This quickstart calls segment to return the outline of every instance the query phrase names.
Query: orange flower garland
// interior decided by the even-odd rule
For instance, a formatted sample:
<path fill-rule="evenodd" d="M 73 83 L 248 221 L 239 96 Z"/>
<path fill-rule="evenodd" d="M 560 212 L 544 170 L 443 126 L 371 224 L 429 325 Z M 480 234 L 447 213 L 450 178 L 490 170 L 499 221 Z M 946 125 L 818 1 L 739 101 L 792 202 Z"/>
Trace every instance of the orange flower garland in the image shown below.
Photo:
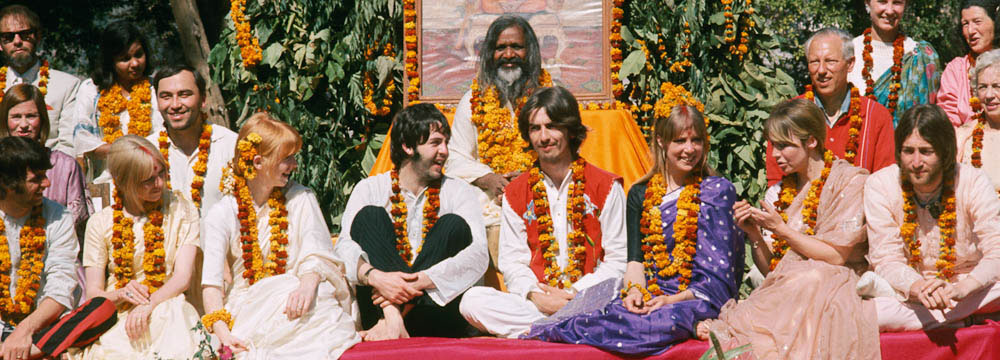
<path fill-rule="evenodd" d="M 149 288 L 149 293 L 152 294 L 164 284 L 166 276 L 163 223 L 163 215 L 160 209 L 161 202 L 149 207 L 147 211 L 149 219 L 143 227 L 145 249 L 144 250 L 142 265 L 144 278 L 141 283 Z M 113 229 L 111 241 L 113 249 L 112 257 L 116 267 L 113 271 L 116 281 L 115 288 L 120 289 L 127 285 L 134 278 L 133 263 L 135 252 L 135 240 L 132 228 L 134 223 L 132 219 L 124 216 L 122 199 L 116 189 L 114 196 L 113 213 Z"/>
<path fill-rule="evenodd" d="M 43 96 L 47 94 L 47 86 L 49 79 L 49 70 L 50 68 L 48 60 L 42 60 L 39 70 L 38 88 Z M 0 101 L 2 101 L 6 86 L 6 79 L 8 67 L 3 65 L 0 69 Z"/>
<path fill-rule="evenodd" d="M 42 213 L 42 206 L 37 206 L 32 208 L 29 218 L 21 230 L 19 236 L 20 260 L 17 272 L 18 278 L 15 289 L 15 294 L 12 298 L 9 290 L 12 273 L 12 262 L 5 230 L 4 222 L 0 218 L 0 316 L 10 325 L 16 325 L 31 313 L 40 285 L 40 280 L 44 265 L 46 235 L 45 228 L 46 223 Z"/>
<path fill-rule="evenodd" d="M 257 175 L 251 162 L 258 153 L 257 146 L 261 143 L 262 139 L 258 133 L 251 133 L 244 139 L 238 141 L 237 146 L 238 153 L 234 158 L 234 185 L 232 190 L 237 200 L 238 216 L 240 223 L 240 240 L 245 269 L 242 275 L 251 286 L 257 281 L 270 276 L 284 273 L 287 265 L 287 230 L 288 226 L 287 213 L 285 206 L 285 197 L 280 189 L 274 189 L 267 200 L 270 208 L 268 223 L 271 229 L 269 248 L 268 262 L 266 264 L 258 244 L 257 214 L 253 200 L 246 182 Z"/>
<path fill-rule="evenodd" d="M 677 61 L 673 62 L 669 67 L 669 71 L 673 73 L 682 72 L 686 72 L 686 68 L 690 68 L 694 64 L 689 60 L 692 55 L 689 50 L 691 45 L 691 34 L 690 23 L 684 19 L 683 24 L 683 32 L 684 42 L 681 46 L 680 56 Z M 660 55 L 665 56 L 665 51 Z"/>
<path fill-rule="evenodd" d="M 982 105 L 980 99 L 974 96 L 970 100 L 970 104 L 973 110 L 974 116 L 976 123 L 972 133 L 971 158 L 971 164 L 978 169 L 982 167 L 982 153 L 984 133 L 986 122 L 985 117 L 982 111 Z"/>
<path fill-rule="evenodd" d="M 935 264 L 938 278 L 947 281 L 954 275 L 954 268 L 956 259 L 955 248 L 956 203 L 953 177 L 944 181 L 941 197 L 945 210 L 939 215 L 937 224 L 940 232 L 939 257 Z M 900 228 L 900 234 L 906 247 L 908 264 L 915 269 L 922 262 L 921 243 L 915 236 L 915 231 L 917 227 L 917 216 L 913 186 L 904 174 L 901 179 L 903 201 L 904 221 Z"/>
<path fill-rule="evenodd" d="M 250 25 L 246 18 L 245 12 L 246 8 L 245 4 L 246 0 L 231 0 L 231 9 L 230 16 L 234 25 L 236 42 L 240 47 L 243 67 L 248 69 L 257 65 L 262 60 L 262 50 L 259 43 L 259 39 L 252 35 Z"/>
<path fill-rule="evenodd" d="M 210 124 L 203 123 L 202 130 L 199 140 L 197 160 L 193 166 L 194 176 L 191 183 L 191 197 L 196 208 L 201 208 L 202 192 L 204 184 L 204 177 L 207 171 L 207 164 L 211 141 L 212 128 Z M 170 190 L 169 163 L 169 138 L 166 130 L 159 132 L 158 142 L 160 152 L 163 156 L 165 161 L 165 168 L 167 176 L 166 187 Z"/>
<path fill-rule="evenodd" d="M 368 71 L 364 72 L 363 89 L 363 101 L 366 109 L 370 114 L 378 116 L 387 116 L 391 111 L 391 106 L 393 103 L 393 96 L 397 87 L 391 75 L 386 80 L 385 94 L 382 100 L 382 106 L 378 106 L 374 100 L 374 91 L 376 87 L 374 76 Z M 392 43 L 387 43 L 384 47 L 382 54 L 388 57 L 395 57 Z M 375 59 L 375 50 L 379 47 L 376 45 L 366 50 L 366 59 L 370 61 Z"/>
<path fill-rule="evenodd" d="M 732 6 L 733 0 L 720 0 L 721 4 L 724 5 L 723 12 L 724 10 L 725 24 L 724 41 L 728 44 L 734 43 L 736 39 L 735 30 L 734 20 L 734 16 L 732 12 Z"/>
<path fill-rule="evenodd" d="M 859 141 L 860 131 L 862 127 L 864 119 L 860 115 L 860 108 L 861 104 L 859 90 L 851 84 L 850 95 L 850 102 L 848 115 L 850 127 L 848 130 L 849 135 L 847 144 L 845 146 L 845 160 L 852 164 L 858 166 L 855 162 Z M 813 90 L 812 85 L 806 85 L 806 91 L 804 96 L 807 100 L 814 101 L 815 96 Z"/>
<path fill-rule="evenodd" d="M 106 143 L 111 143 L 122 135 L 119 115 L 123 110 L 127 110 L 130 118 L 127 128 L 128 134 L 134 134 L 143 137 L 147 136 L 151 130 L 151 93 L 149 81 L 144 79 L 131 87 L 130 94 L 130 99 L 126 100 L 122 94 L 122 88 L 116 83 L 109 89 L 102 90 L 97 103 L 99 114 L 99 125 L 102 129 L 103 135 L 102 140 Z"/>
<path fill-rule="evenodd" d="M 887 108 L 892 116 L 897 108 L 898 100 L 898 92 L 901 87 L 902 60 L 904 49 L 905 36 L 900 31 L 893 43 L 893 65 L 890 70 L 892 73 L 892 82 L 888 99 Z M 867 28 L 863 34 L 863 39 L 864 49 L 862 54 L 864 65 L 862 71 L 862 75 L 866 83 L 866 95 L 873 100 L 875 99 L 874 90 L 874 85 L 875 81 L 872 77 L 871 70 L 873 66 L 873 60 L 871 56 L 873 49 L 871 45 L 871 28 Z"/>
<path fill-rule="evenodd" d="M 819 178 L 812 181 L 801 211 L 803 223 L 807 225 L 805 235 L 815 235 L 817 211 L 822 191 L 830 172 L 834 159 L 833 153 L 828 149 L 824 154 L 824 167 Z M 781 216 L 783 221 L 787 223 L 788 217 L 785 211 L 794 200 L 797 194 L 794 177 L 790 175 L 783 176 L 779 198 L 773 205 Z M 787 241 L 772 233 L 772 257 L 769 266 L 770 270 L 774 270 L 789 248 Z"/>
<path fill-rule="evenodd" d="M 403 8 L 404 26 L 405 66 L 405 70 L 409 83 L 407 90 L 407 98 L 409 102 L 417 101 L 420 93 L 420 75 L 418 71 L 417 54 L 416 12 L 414 0 L 402 0 Z"/>
<path fill-rule="evenodd" d="M 567 264 L 565 269 L 561 269 L 556 258 L 559 253 L 559 245 L 553 234 L 553 224 L 545 184 L 539 168 L 534 165 L 530 170 L 530 182 L 532 186 L 532 204 L 538 223 L 537 227 L 539 247 L 546 250 L 543 252 L 545 281 L 551 286 L 561 288 L 570 288 L 582 275 L 582 269 L 586 258 L 585 247 L 587 236 L 584 231 L 583 216 L 585 211 L 584 186 L 585 188 L 583 169 L 585 162 L 583 158 L 579 157 L 570 166 L 572 182 L 569 186 L 569 191 L 567 203 L 567 218 L 571 223 L 572 229 L 567 235 Z"/>
<path fill-rule="evenodd" d="M 391 212 L 393 219 L 393 225 L 397 243 L 396 248 L 400 256 L 408 265 L 412 265 L 413 255 L 411 251 L 412 247 L 408 238 L 407 221 L 407 207 L 402 195 L 399 180 L 398 172 L 395 169 L 390 172 L 393 193 L 390 199 L 392 206 Z M 440 191 L 441 181 L 435 181 L 426 190 L 427 197 L 423 209 L 423 224 L 422 235 L 424 239 L 438 219 L 438 213 L 440 206 Z M 418 255 L 422 249 L 423 241 L 416 251 Z"/>
<path fill-rule="evenodd" d="M 610 50 L 611 62 L 610 66 L 611 74 L 612 90 L 613 96 L 617 98 L 624 93 L 624 86 L 621 81 L 619 76 L 619 72 L 622 64 L 623 56 L 622 48 L 623 40 L 621 36 L 621 20 L 624 16 L 624 11 L 622 8 L 624 0 L 614 0 L 612 10 L 611 35 L 609 36 L 610 44 Z"/>
<path fill-rule="evenodd" d="M 471 94 L 470 103 L 472 112 L 471 121 L 476 127 L 478 136 L 477 150 L 480 162 L 489 165 L 493 172 L 503 174 L 527 169 L 534 161 L 534 153 L 523 151 L 528 145 L 521 137 L 516 125 L 517 114 L 512 118 L 509 110 L 500 101 L 495 87 L 490 87 L 481 92 L 478 80 L 473 80 L 471 87 Z M 539 80 L 540 87 L 547 87 L 552 86 L 552 80 L 547 71 L 542 70 Z M 511 99 L 516 113 L 527 99 L 530 93 L 519 99 Z"/>
<path fill-rule="evenodd" d="M 668 254 L 663 233 L 662 214 L 659 208 L 662 198 L 666 193 L 664 176 L 656 174 L 649 180 L 644 197 L 642 219 L 640 220 L 641 230 L 644 235 L 642 248 L 644 259 L 644 268 L 648 291 L 653 297 L 665 294 L 657 283 L 657 276 L 664 278 L 678 275 L 678 292 L 686 290 L 691 280 L 694 256 L 696 252 L 698 215 L 700 211 L 700 191 L 701 175 L 696 175 L 689 184 L 685 185 L 677 201 L 677 213 L 673 227 L 674 249 Z"/>

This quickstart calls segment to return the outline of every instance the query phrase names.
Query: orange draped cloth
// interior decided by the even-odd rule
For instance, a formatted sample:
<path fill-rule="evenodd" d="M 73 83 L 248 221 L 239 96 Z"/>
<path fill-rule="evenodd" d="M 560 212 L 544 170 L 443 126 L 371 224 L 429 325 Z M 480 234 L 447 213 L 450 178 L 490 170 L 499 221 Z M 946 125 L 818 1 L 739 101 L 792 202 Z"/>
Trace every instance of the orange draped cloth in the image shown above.
<path fill-rule="evenodd" d="M 639 128 L 628 111 L 620 110 L 585 110 L 581 112 L 582 123 L 590 129 L 586 139 L 580 147 L 580 153 L 586 160 L 603 169 L 619 175 L 623 177 L 626 192 L 633 182 L 645 174 L 653 166 L 649 154 L 649 149 Z M 390 157 L 389 135 L 379 153 L 377 159 L 370 172 L 370 177 L 392 169 Z M 453 118 L 453 113 L 445 113 L 450 123 Z"/>

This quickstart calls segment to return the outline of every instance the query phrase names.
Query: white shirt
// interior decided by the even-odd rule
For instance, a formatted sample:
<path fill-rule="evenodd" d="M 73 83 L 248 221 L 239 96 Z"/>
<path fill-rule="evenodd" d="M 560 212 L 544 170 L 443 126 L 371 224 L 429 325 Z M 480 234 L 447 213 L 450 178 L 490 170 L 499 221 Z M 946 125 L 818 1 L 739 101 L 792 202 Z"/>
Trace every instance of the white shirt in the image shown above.
<path fill-rule="evenodd" d="M 476 127 L 471 121 L 472 112 L 471 107 L 471 90 L 464 94 L 457 106 L 451 129 L 452 134 L 448 144 L 449 156 L 445 165 L 445 173 L 449 176 L 461 179 L 471 184 L 475 180 L 494 171 L 489 166 L 480 162 L 478 154 L 478 131 Z M 500 207 L 484 192 L 480 191 L 476 198 L 482 206 L 482 215 L 484 226 L 498 225 L 500 221 Z M 510 112 L 511 119 L 516 127 L 516 121 L 513 110 L 509 105 L 505 106 Z"/>
<path fill-rule="evenodd" d="M 74 227 L 74 220 L 72 214 L 61 205 L 46 198 L 43 202 L 43 216 L 46 222 L 45 230 L 46 238 L 44 266 L 40 281 L 40 290 L 35 298 L 36 308 L 46 296 L 68 309 L 74 309 L 73 292 L 77 285 L 76 276 L 76 259 L 79 248 Z M 16 293 L 16 286 L 19 278 L 18 271 L 20 264 L 20 232 L 26 221 L 30 218 L 30 214 L 17 218 L 8 215 L 0 210 L 0 218 L 4 223 L 10 257 L 12 262 L 9 289 L 12 296 Z"/>
<path fill-rule="evenodd" d="M 878 80 L 893 64 L 893 57 L 894 49 L 893 42 L 883 42 L 872 39 L 871 43 L 872 49 L 872 65 L 871 76 L 873 81 L 878 82 Z M 862 74 L 864 66 L 863 54 L 864 50 L 864 35 L 859 35 L 852 40 L 854 47 L 854 65 L 848 76 L 848 81 L 858 88 L 861 95 L 867 95 L 866 91 L 867 86 Z M 917 44 L 912 38 L 906 37 L 904 41 L 904 55 L 913 51 Z"/>
<path fill-rule="evenodd" d="M 211 207 L 223 197 L 219 187 L 223 169 L 233 157 L 237 140 L 237 134 L 227 128 L 213 124 L 208 159 L 203 187 L 201 191 L 202 201 L 199 211 L 203 219 Z M 191 197 L 191 183 L 195 175 L 193 167 L 197 162 L 199 153 L 197 149 L 188 156 L 170 140 L 168 151 L 168 158 L 171 188 L 182 191 L 190 201 Z M 159 148 L 159 132 L 155 132 L 145 138 Z"/>
<path fill-rule="evenodd" d="M 75 122 L 73 116 L 75 109 L 76 95 L 81 82 L 76 76 L 50 68 L 45 98 L 50 126 L 48 137 L 45 146 L 54 150 L 58 150 L 70 155 L 75 154 L 72 132 L 72 128 Z M 19 73 L 12 67 L 7 68 L 5 92 L 15 85 L 23 83 L 30 83 L 37 87 L 40 79 L 39 74 L 41 62 L 37 62 L 23 74 Z"/>
<path fill-rule="evenodd" d="M 460 216 L 469 226 L 472 236 L 472 243 L 453 257 L 446 259 L 423 271 L 434 284 L 436 288 L 424 290 L 437 304 L 444 306 L 479 281 L 485 273 L 489 259 L 487 253 L 485 229 L 482 223 L 480 203 L 469 200 L 476 197 L 477 189 L 466 183 L 444 175 L 439 195 L 440 201 L 439 216 L 454 214 Z M 389 171 L 363 180 L 356 185 L 349 199 L 342 217 L 341 234 L 335 246 L 335 251 L 338 257 L 345 265 L 348 279 L 354 283 L 358 282 L 357 268 L 359 259 L 369 262 L 368 256 L 350 235 L 354 219 L 358 212 L 366 206 L 377 206 L 386 209 L 387 213 L 391 214 L 392 203 L 390 199 L 392 193 L 391 176 Z M 423 242 L 423 207 L 426 200 L 426 187 L 416 194 L 400 189 L 408 210 L 407 215 L 408 238 L 414 260 L 417 255 L 416 251 Z"/>
<path fill-rule="evenodd" d="M 598 218 L 601 225 L 601 237 L 602 247 L 605 253 L 603 261 L 599 260 L 592 273 L 584 275 L 572 285 L 572 290 L 581 291 L 604 280 L 623 276 L 626 267 L 627 251 L 627 240 L 625 224 L 625 197 L 622 185 L 618 182 L 614 182 Z M 504 196 L 499 243 L 498 268 L 504 277 L 508 292 L 526 297 L 530 291 L 542 291 L 537 285 L 539 281 L 530 267 L 531 251 L 528 245 L 526 227 L 520 213 L 516 213 Z M 553 224 L 553 235 L 559 243 L 558 265 L 564 269 L 567 263 L 567 233 L 573 229 L 567 218 L 568 185 L 572 182 L 572 172 L 568 171 L 557 191 L 552 191 L 556 186 L 549 176 L 543 172 L 543 181 L 550 206 L 550 213 Z M 588 197 L 586 207 L 593 206 Z"/>

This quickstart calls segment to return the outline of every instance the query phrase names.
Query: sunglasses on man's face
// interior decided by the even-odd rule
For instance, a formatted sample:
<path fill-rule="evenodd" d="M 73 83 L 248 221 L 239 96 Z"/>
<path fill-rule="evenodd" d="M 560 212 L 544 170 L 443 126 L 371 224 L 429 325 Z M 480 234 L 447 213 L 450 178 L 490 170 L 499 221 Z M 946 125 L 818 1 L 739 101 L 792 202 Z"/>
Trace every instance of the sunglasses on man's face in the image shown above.
<path fill-rule="evenodd" d="M 11 32 L 0 32 L 0 39 L 5 43 L 9 43 L 14 41 L 15 35 L 20 37 L 24 41 L 33 40 L 36 33 L 34 29 L 28 29 L 19 31 Z"/>

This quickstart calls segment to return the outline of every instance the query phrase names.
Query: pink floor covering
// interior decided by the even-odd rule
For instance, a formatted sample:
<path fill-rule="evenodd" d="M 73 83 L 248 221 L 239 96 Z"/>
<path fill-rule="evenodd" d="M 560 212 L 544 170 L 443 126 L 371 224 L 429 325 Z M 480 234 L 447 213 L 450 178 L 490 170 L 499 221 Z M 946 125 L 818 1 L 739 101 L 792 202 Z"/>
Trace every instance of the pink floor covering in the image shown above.
<path fill-rule="evenodd" d="M 589 346 L 549 343 L 532 340 L 512 340 L 488 338 L 456 339 L 434 338 L 413 338 L 390 341 L 360 343 L 343 354 L 342 359 L 348 360 L 365 359 L 440 359 L 445 360 L 468 359 L 484 360 L 491 359 L 541 359 L 548 360 L 615 359 L 619 357 Z M 1000 359 L 1000 323 L 991 321 L 986 324 L 956 330 L 950 329 L 925 332 L 886 333 L 881 335 L 881 346 L 883 359 Z M 648 359 L 696 359 L 709 348 L 707 342 L 690 340 L 673 347 L 664 353 Z"/>

